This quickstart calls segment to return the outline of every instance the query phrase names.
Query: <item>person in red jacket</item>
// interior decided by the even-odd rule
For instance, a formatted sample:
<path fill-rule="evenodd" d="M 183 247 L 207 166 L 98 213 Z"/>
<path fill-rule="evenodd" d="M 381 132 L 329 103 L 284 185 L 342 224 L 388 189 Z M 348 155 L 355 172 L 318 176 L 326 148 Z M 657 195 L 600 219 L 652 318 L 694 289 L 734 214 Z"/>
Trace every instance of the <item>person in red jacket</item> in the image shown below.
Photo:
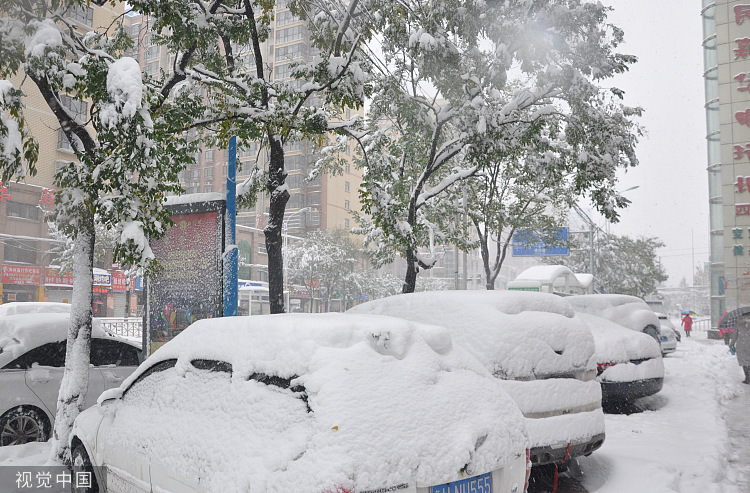
<path fill-rule="evenodd" d="M 684 327 L 684 332 L 685 330 L 686 337 L 690 337 L 692 328 L 692 323 L 693 321 L 689 313 L 685 313 L 684 317 L 683 317 L 681 325 Z"/>

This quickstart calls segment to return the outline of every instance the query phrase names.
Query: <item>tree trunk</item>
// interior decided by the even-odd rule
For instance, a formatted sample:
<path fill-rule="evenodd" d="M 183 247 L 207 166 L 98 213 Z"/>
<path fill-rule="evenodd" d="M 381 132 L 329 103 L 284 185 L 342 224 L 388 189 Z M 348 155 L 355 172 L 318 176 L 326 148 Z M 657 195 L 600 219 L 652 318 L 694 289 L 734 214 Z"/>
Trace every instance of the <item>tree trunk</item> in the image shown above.
<path fill-rule="evenodd" d="M 282 240 L 282 228 L 286 203 L 290 197 L 287 189 L 279 193 L 279 188 L 285 183 L 286 173 L 284 167 L 284 151 L 280 137 L 269 131 L 270 153 L 269 173 L 267 188 L 270 194 L 270 201 L 269 220 L 264 232 L 268 258 L 269 290 L 269 297 L 270 313 L 275 314 L 285 312 L 283 291 L 284 287 Z"/>
<path fill-rule="evenodd" d="M 418 272 L 415 252 L 411 249 L 408 249 L 406 253 L 407 255 L 406 259 L 407 265 L 406 274 L 402 289 L 402 293 L 412 293 L 415 291 L 417 275 Z"/>
<path fill-rule="evenodd" d="M 92 325 L 93 279 L 93 264 L 95 235 L 93 214 L 86 218 L 85 230 L 81 231 L 76 238 L 73 264 L 74 278 L 74 285 L 71 314 L 66 351 L 65 369 L 58 397 L 54 431 L 50 460 L 70 464 L 69 439 L 74 420 L 84 408 L 89 379 L 89 368 Z"/>

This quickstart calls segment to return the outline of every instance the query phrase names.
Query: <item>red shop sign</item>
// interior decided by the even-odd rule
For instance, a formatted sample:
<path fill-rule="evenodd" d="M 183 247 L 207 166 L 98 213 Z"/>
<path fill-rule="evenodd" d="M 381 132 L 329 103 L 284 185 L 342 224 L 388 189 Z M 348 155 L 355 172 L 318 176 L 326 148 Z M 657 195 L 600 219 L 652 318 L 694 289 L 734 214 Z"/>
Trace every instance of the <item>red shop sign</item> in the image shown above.
<path fill-rule="evenodd" d="M 41 285 L 41 267 L 37 266 L 25 266 L 9 265 L 3 264 L 0 280 L 3 284 L 30 285 L 37 286 Z"/>

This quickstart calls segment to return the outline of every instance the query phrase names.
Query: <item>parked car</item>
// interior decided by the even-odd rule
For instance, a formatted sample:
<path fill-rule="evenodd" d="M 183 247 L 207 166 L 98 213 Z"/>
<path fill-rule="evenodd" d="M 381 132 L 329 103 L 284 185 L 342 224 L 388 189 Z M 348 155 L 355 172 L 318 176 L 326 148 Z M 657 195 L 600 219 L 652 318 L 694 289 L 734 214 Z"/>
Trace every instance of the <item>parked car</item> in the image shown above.
<path fill-rule="evenodd" d="M 21 444 L 34 441 L 44 441 L 48 439 L 53 428 L 59 390 L 65 366 L 66 344 L 70 313 L 44 313 L 49 306 L 38 306 L 36 313 L 29 305 L 18 311 L 26 313 L 0 317 L 0 421 L 0 446 Z M 100 393 L 106 389 L 116 387 L 137 368 L 140 348 L 135 344 L 108 334 L 94 321 L 91 346 L 91 363 L 86 406 L 94 405 Z"/>
<path fill-rule="evenodd" d="M 78 415 L 70 440 L 75 467 L 93 472 L 99 484 L 106 483 L 109 491 L 212 492 L 297 492 L 314 493 L 395 491 L 404 492 L 463 491 L 522 492 L 529 472 L 528 443 L 521 413 L 500 384 L 467 352 L 453 343 L 447 330 L 387 317 L 335 314 L 286 314 L 206 319 L 194 323 L 154 353 L 118 388 L 103 393 L 97 406 Z"/>
<path fill-rule="evenodd" d="M 571 296 L 566 298 L 577 312 L 589 313 L 606 319 L 632 330 L 645 333 L 661 344 L 660 324 L 656 315 L 642 299 L 633 296 L 616 294 L 594 294 L 592 295 L 581 295 Z"/>
<path fill-rule="evenodd" d="M 46 302 L 9 302 L 11 303 L 0 304 L 0 317 L 3 317 L 13 315 L 35 313 L 70 313 L 71 305 L 66 303 Z"/>
<path fill-rule="evenodd" d="M 602 445 L 605 435 L 600 386 L 596 381 L 593 338 L 586 326 L 574 318 L 574 312 L 564 299 L 552 294 L 514 291 L 439 291 L 398 295 L 372 301 L 354 307 L 348 312 L 388 315 L 424 323 L 439 324 L 449 329 L 454 340 L 478 358 L 490 372 L 501 380 L 524 414 L 531 441 L 531 457 L 533 465 L 551 464 L 590 454 Z"/>
<path fill-rule="evenodd" d="M 666 356 L 666 355 L 676 351 L 679 336 L 672 323 L 664 313 L 655 312 L 660 324 L 660 341 L 662 356 Z"/>
<path fill-rule="evenodd" d="M 655 312 L 660 323 L 662 330 L 665 326 L 672 330 L 677 341 L 677 342 L 681 342 L 681 335 L 673 323 L 665 313 Z"/>
<path fill-rule="evenodd" d="M 576 316 L 587 324 L 593 335 L 596 346 L 595 356 L 597 364 L 597 379 L 601 385 L 603 402 L 606 407 L 613 406 L 623 403 L 630 403 L 636 399 L 657 393 L 663 388 L 664 369 L 660 346 L 651 336 L 631 330 L 604 318 L 581 312 Z"/>

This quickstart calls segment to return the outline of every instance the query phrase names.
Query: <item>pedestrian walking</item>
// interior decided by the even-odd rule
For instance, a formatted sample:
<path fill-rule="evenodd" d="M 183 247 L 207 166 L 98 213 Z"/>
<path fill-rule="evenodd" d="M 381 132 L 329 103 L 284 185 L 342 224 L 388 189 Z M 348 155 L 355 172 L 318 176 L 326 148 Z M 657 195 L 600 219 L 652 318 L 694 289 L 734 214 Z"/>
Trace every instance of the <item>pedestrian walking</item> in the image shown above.
<path fill-rule="evenodd" d="M 684 327 L 684 330 L 687 338 L 691 336 L 692 325 L 693 321 L 691 317 L 689 312 L 685 312 L 684 317 L 683 316 L 681 325 Z"/>
<path fill-rule="evenodd" d="M 735 325 L 733 333 L 730 340 L 730 348 L 735 350 L 738 363 L 743 369 L 745 376 L 743 383 L 750 384 L 750 314 L 742 315 Z"/>

